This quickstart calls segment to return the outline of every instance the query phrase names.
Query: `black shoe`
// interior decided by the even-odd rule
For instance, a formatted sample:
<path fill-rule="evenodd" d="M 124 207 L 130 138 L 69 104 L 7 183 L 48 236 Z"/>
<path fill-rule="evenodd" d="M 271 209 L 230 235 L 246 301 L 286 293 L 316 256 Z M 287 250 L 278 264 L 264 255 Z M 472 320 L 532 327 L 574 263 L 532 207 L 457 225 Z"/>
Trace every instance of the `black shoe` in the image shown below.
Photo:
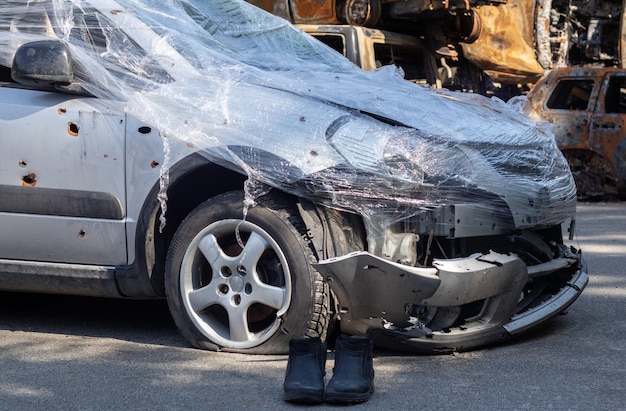
<path fill-rule="evenodd" d="M 325 401 L 333 403 L 358 403 L 367 401 L 370 397 L 374 390 L 373 347 L 372 341 L 368 337 L 354 336 L 349 336 L 345 334 L 341 334 L 336 343 L 335 352 L 335 365 L 333 371 L 333 375 L 325 390 Z"/>
<path fill-rule="evenodd" d="M 290 348 L 288 361 L 284 384 L 284 400 L 292 402 L 317 403 L 322 403 L 324 396 L 324 387 L 325 365 L 327 349 L 327 345 L 318 338 L 298 338 L 290 341 Z"/>

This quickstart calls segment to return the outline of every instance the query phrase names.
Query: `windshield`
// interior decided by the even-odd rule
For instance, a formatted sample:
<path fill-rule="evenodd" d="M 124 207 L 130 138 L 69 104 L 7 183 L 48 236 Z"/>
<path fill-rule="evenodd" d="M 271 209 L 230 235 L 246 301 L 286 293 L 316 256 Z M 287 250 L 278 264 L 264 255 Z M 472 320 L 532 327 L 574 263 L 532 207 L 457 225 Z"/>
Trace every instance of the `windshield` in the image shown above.
<path fill-rule="evenodd" d="M 347 60 L 338 56 L 330 49 L 294 27 L 290 23 L 262 11 L 246 2 L 232 1 L 168 1 L 142 0 L 116 1 L 102 0 L 89 2 L 76 0 L 72 1 L 9 1 L 1 5 L 0 31 L 11 31 L 12 37 L 0 38 L 0 46 L 4 46 L 0 52 L 0 64 L 10 68 L 12 54 L 19 45 L 46 37 L 56 37 L 80 47 L 78 54 L 91 53 L 91 58 L 102 59 L 111 63 L 105 67 L 110 71 L 121 73 L 129 70 L 140 78 L 158 83 L 169 82 L 174 66 L 192 67 L 204 75 L 233 68 L 246 66 L 247 75 L 252 75 L 255 68 L 263 71 L 302 72 L 318 71 L 333 72 L 354 72 L 357 68 Z M 146 87 L 145 81 L 137 81 L 137 86 Z M 89 65 L 84 59 L 78 58 L 78 62 Z M 137 10 L 131 16 L 127 10 Z M 183 65 L 181 59 L 187 60 Z"/>

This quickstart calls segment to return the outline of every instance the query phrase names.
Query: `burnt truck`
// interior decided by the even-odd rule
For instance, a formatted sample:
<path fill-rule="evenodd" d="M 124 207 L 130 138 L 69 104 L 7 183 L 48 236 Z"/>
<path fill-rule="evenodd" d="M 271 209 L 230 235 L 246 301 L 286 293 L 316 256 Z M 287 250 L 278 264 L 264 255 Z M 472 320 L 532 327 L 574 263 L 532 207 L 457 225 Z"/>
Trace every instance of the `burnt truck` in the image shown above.
<path fill-rule="evenodd" d="M 624 39 L 624 0 L 599 1 L 567 0 L 453 0 L 437 2 L 427 0 L 247 0 L 252 3 L 295 24 L 349 25 L 366 27 L 414 36 L 422 41 L 437 62 L 439 79 L 445 88 L 497 96 L 506 100 L 513 96 L 527 93 L 530 88 L 547 70 L 576 65 L 591 64 L 605 66 L 625 67 Z"/>

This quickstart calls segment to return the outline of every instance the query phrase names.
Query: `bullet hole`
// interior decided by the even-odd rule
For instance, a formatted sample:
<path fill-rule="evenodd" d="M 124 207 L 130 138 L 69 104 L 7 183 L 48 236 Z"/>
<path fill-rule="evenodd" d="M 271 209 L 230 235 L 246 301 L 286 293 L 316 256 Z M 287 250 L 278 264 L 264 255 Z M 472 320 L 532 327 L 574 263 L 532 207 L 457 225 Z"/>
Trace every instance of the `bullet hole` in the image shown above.
<path fill-rule="evenodd" d="M 66 112 L 68 111 L 64 108 L 58 108 L 58 114 L 60 115 L 68 113 Z"/>
<path fill-rule="evenodd" d="M 83 230 L 80 230 L 78 234 L 79 239 L 80 238 L 84 238 L 86 234 L 87 233 Z"/>
<path fill-rule="evenodd" d="M 306 118 L 303 116 L 300 117 L 300 122 L 304 123 L 305 121 L 306 123 Z"/>
<path fill-rule="evenodd" d="M 152 161 L 151 164 L 151 168 L 155 168 L 159 166 L 159 162 L 155 161 Z"/>
<path fill-rule="evenodd" d="M 317 151 L 313 150 L 311 150 L 310 153 L 310 155 L 314 157 L 318 156 L 318 155 Z"/>
<path fill-rule="evenodd" d="M 141 126 L 143 127 L 139 127 L 138 132 L 142 134 L 148 134 L 152 131 L 151 128 L 152 127 L 145 126 Z"/>
<path fill-rule="evenodd" d="M 104 158 L 107 159 L 109 158 L 109 155 L 108 154 L 104 154 Z"/>
<path fill-rule="evenodd" d="M 30 173 L 30 174 L 23 176 L 21 180 L 22 182 L 22 186 L 27 186 L 34 187 L 36 184 L 36 174 L 34 173 Z"/>
<path fill-rule="evenodd" d="M 19 161 L 18 163 L 19 167 L 22 167 L 23 168 L 27 166 L 27 163 L 24 161 Z"/>
<path fill-rule="evenodd" d="M 78 136 L 79 128 L 76 124 L 72 122 L 68 122 L 68 133 L 72 136 L 76 137 Z"/>

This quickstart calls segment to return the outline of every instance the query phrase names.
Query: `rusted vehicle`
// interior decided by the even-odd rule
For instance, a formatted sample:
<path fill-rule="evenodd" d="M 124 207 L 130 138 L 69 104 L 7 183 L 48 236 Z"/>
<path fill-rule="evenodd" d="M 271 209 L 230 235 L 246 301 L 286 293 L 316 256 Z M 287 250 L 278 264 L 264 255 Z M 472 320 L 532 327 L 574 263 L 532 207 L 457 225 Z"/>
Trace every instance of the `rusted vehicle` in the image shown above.
<path fill-rule="evenodd" d="M 407 80 L 420 84 L 428 84 L 435 88 L 441 88 L 442 84 L 438 71 L 436 59 L 423 41 L 414 36 L 358 26 L 349 25 L 298 24 L 297 27 L 314 37 L 343 55 L 364 70 L 373 70 L 386 65 L 396 65 L 402 69 Z"/>
<path fill-rule="evenodd" d="M 319 23 L 334 24 L 345 23 L 366 26 L 373 26 L 380 21 L 382 0 L 249 0 L 249 2 L 257 6 L 295 23 Z"/>
<path fill-rule="evenodd" d="M 372 27 L 391 32 L 407 34 L 423 39 L 430 51 L 437 56 L 440 72 L 450 79 L 440 78 L 445 88 L 496 95 L 504 99 L 526 92 L 547 70 L 581 64 L 601 64 L 607 66 L 626 67 L 624 60 L 626 55 L 623 39 L 625 32 L 623 0 L 498 0 L 494 1 L 474 0 L 454 0 L 437 2 L 421 0 L 318 0 L 314 1 L 294 0 L 247 0 L 255 5 L 297 24 L 348 24 Z"/>
<path fill-rule="evenodd" d="M 493 2 L 472 1 L 472 8 L 480 17 L 482 23 L 480 36 L 471 44 L 461 44 L 464 56 L 485 71 L 490 78 L 503 83 L 534 83 L 546 70 L 580 64 L 591 63 L 624 67 L 622 46 L 623 30 L 623 0 L 600 1 L 596 0 L 508 0 Z"/>
<path fill-rule="evenodd" d="M 528 95 L 530 105 L 527 110 L 530 115 L 540 117 L 554 124 L 554 133 L 558 145 L 567 159 L 576 181 L 579 198 L 601 198 L 605 196 L 626 196 L 626 108 L 626 70 L 615 68 L 587 67 L 573 67 L 550 71 L 536 84 Z"/>
<path fill-rule="evenodd" d="M 419 20 L 427 22 L 438 20 L 447 22 L 446 32 L 463 37 L 476 36 L 480 30 L 480 24 L 479 17 L 472 11 L 468 0 L 449 0 L 437 2 L 420 0 L 295 0 L 246 0 L 251 3 L 297 24 L 308 23 L 331 24 L 346 24 L 373 27 L 382 24 L 383 10 L 387 17 L 403 19 L 419 16 Z"/>

